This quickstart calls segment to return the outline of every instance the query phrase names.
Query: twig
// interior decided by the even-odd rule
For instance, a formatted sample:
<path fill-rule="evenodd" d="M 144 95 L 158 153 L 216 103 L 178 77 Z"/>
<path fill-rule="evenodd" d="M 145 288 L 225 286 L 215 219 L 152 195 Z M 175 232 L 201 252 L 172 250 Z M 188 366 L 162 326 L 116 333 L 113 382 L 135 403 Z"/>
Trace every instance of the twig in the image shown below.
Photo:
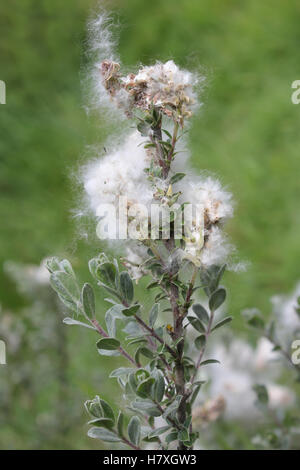
<path fill-rule="evenodd" d="M 122 437 L 122 441 L 133 449 L 136 450 L 142 450 L 141 448 L 133 444 L 128 440 L 124 437 Z"/>
<path fill-rule="evenodd" d="M 177 355 L 173 349 L 167 344 L 164 341 L 155 331 L 155 330 L 147 325 L 139 316 L 135 314 L 134 316 L 138 323 L 146 330 L 150 333 L 152 337 L 153 337 L 159 342 L 164 345 L 167 350 L 172 356 L 176 358 L 178 356 Z"/>
<path fill-rule="evenodd" d="M 104 337 L 104 338 L 108 338 L 109 336 L 101 326 L 96 319 L 94 319 L 90 321 L 94 326 L 100 335 Z M 119 352 L 128 360 L 135 366 L 139 368 L 141 365 L 140 363 L 135 361 L 121 346 L 118 349 Z"/>

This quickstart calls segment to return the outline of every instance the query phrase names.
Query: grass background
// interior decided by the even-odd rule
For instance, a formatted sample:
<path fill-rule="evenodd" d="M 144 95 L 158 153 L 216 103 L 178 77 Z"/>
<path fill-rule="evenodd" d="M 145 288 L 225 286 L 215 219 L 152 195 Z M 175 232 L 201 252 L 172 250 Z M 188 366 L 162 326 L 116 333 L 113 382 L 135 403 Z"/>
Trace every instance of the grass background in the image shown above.
<path fill-rule="evenodd" d="M 299 195 L 300 189 L 300 134 L 299 129 L 300 107 L 291 103 L 291 83 L 300 77 L 299 47 L 300 43 L 300 6 L 298 0 L 274 0 L 243 2 L 235 0 L 126 0 L 113 0 L 106 3 L 115 13 L 120 25 L 120 56 L 126 66 L 172 58 L 183 67 L 201 66 L 208 77 L 203 106 L 198 116 L 193 119 L 190 137 L 192 164 L 196 171 L 207 169 L 220 177 L 233 193 L 237 203 L 234 219 L 228 227 L 229 234 L 238 251 L 239 258 L 250 262 L 247 271 L 241 274 L 227 273 L 225 280 L 230 292 L 228 309 L 234 316 L 233 328 L 247 335 L 240 314 L 243 308 L 255 306 L 268 313 L 270 295 L 290 291 L 300 277 L 299 263 L 300 247 L 299 239 L 300 227 Z M 89 258 L 101 249 L 100 242 L 81 240 L 71 211 L 77 203 L 78 189 L 70 175 L 84 159 L 86 145 L 103 142 L 109 131 L 104 124 L 105 116 L 99 121 L 85 114 L 81 85 L 81 72 L 85 65 L 86 20 L 97 3 L 91 0 L 21 0 L 11 0 L 0 4 L 0 79 L 7 83 L 7 105 L 0 105 L 0 211 L 1 219 L 0 242 L 0 300 L 3 308 L 14 311 L 16 316 L 27 303 L 1 269 L 3 262 L 8 259 L 37 264 L 43 257 L 53 254 L 71 258 L 81 280 L 89 279 L 86 265 Z M 72 385 L 85 399 L 99 392 L 109 397 L 116 389 L 106 378 L 106 369 L 91 345 L 91 337 L 84 332 L 71 329 L 67 334 L 70 362 L 68 373 Z M 0 446 L 32 447 L 36 414 L 26 428 L 18 402 L 14 427 L 7 421 L 0 432 Z M 84 411 L 81 418 L 58 447 L 91 448 L 94 444 L 84 436 Z M 10 435 L 10 444 L 3 438 Z M 47 407 L 47 403 L 41 403 L 41 409 Z M 102 306 L 99 294 L 99 311 Z"/>

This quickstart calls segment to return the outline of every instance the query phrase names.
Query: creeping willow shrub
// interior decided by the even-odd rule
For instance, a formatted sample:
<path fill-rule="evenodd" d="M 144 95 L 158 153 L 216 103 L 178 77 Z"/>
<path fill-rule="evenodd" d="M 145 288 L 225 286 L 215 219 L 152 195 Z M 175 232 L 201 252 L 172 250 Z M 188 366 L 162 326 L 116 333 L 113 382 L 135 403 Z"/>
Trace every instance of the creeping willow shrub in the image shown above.
<path fill-rule="evenodd" d="M 83 180 L 87 203 L 98 219 L 98 234 L 102 235 L 108 225 L 111 234 L 113 209 L 101 215 L 100 204 L 105 203 L 117 208 L 120 196 L 126 197 L 126 207 L 129 221 L 135 220 L 135 239 L 122 240 L 121 248 L 125 248 L 125 256 L 118 260 L 103 252 L 88 262 L 92 281 L 79 286 L 71 265 L 67 260 L 50 259 L 47 264 L 53 287 L 73 315 L 63 321 L 89 328 L 98 333 L 97 349 L 101 356 L 120 356 L 120 367 L 110 373 L 110 377 L 120 383 L 126 407 L 116 417 L 111 406 L 98 395 L 84 404 L 90 416 L 88 436 L 110 442 L 124 443 L 134 449 L 140 449 L 147 445 L 166 449 L 171 445 L 180 449 L 192 449 L 198 435 L 193 426 L 192 417 L 193 405 L 203 383 L 199 378 L 199 370 L 206 365 L 218 361 L 206 355 L 207 342 L 215 330 L 230 322 L 231 316 L 216 321 L 215 313 L 225 301 L 226 291 L 220 284 L 224 273 L 230 248 L 223 233 L 224 222 L 232 215 L 231 195 L 222 189 L 219 182 L 210 177 L 188 175 L 181 170 L 187 169 L 186 154 L 180 146 L 180 140 L 186 131 L 186 124 L 197 108 L 197 90 L 203 79 L 195 74 L 181 69 L 172 61 L 141 67 L 134 73 L 123 75 L 121 66 L 111 51 L 111 37 L 103 16 L 94 21 L 92 32 L 92 45 L 98 56 L 93 75 L 95 104 L 101 102 L 117 110 L 129 123 L 124 143 L 84 169 Z M 132 211 L 138 202 L 149 208 L 156 203 L 164 212 L 172 208 L 168 231 L 161 218 L 153 235 L 148 214 Z M 187 203 L 201 206 L 203 215 L 201 223 L 192 217 L 189 224 L 181 222 L 182 238 L 177 237 L 176 221 L 180 220 Z M 105 314 L 99 314 L 95 304 L 94 287 L 102 289 L 110 306 Z M 144 294 L 136 294 L 135 281 L 146 276 L 149 281 Z M 153 291 L 156 295 L 152 307 L 147 311 L 143 305 L 143 297 L 148 298 Z M 208 300 L 203 303 L 195 302 L 195 292 L 198 288 Z"/>

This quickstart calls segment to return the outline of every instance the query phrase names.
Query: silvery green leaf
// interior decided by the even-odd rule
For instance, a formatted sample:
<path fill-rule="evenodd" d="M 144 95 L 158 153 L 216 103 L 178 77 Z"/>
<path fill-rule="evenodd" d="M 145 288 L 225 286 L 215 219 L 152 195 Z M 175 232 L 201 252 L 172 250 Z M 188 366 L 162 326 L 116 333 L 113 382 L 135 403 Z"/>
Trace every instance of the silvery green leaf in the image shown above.
<path fill-rule="evenodd" d="M 140 336 L 143 332 L 139 326 L 136 322 L 137 321 L 130 321 L 125 327 L 122 331 L 129 335 L 129 337 L 136 337 Z"/>
<path fill-rule="evenodd" d="M 199 320 L 207 324 L 209 320 L 209 316 L 206 310 L 201 304 L 197 303 L 193 304 L 192 308 L 194 312 L 197 316 Z"/>
<path fill-rule="evenodd" d="M 114 423 L 111 419 L 102 417 L 100 418 L 95 418 L 89 421 L 88 424 L 91 425 L 98 427 L 102 427 L 107 429 L 111 429 L 114 425 Z"/>
<path fill-rule="evenodd" d="M 67 259 L 63 259 L 60 263 L 60 265 L 61 269 L 75 278 L 75 274 L 74 272 L 71 264 Z"/>
<path fill-rule="evenodd" d="M 163 338 L 164 334 L 164 328 L 162 327 L 160 327 L 154 330 L 156 334 L 162 338 Z"/>
<path fill-rule="evenodd" d="M 80 306 L 80 304 L 79 303 L 75 304 L 75 303 L 70 301 L 63 297 L 59 294 L 58 293 L 58 297 L 63 304 L 72 312 L 76 313 L 77 316 L 80 312 L 79 308 Z"/>
<path fill-rule="evenodd" d="M 153 383 L 154 385 L 155 379 L 152 377 L 150 377 L 145 380 L 142 381 L 138 386 L 136 392 L 137 395 L 143 398 L 146 398 L 151 395 L 150 394 L 152 387 Z"/>
<path fill-rule="evenodd" d="M 124 307 L 119 304 L 115 304 L 117 305 L 113 305 L 106 313 L 105 316 L 105 320 L 109 336 L 111 337 L 115 337 L 116 335 L 116 320 L 120 319 L 123 320 L 124 318 L 122 311 Z"/>
<path fill-rule="evenodd" d="M 133 284 L 133 283 L 127 271 L 123 271 L 120 275 L 120 289 L 123 297 L 129 305 L 132 302 L 134 293 Z"/>
<path fill-rule="evenodd" d="M 114 305 L 118 305 L 118 303 L 114 300 L 110 298 L 104 298 L 104 301 L 106 301 Z"/>
<path fill-rule="evenodd" d="M 96 258 L 94 258 L 90 260 L 88 264 L 90 272 L 95 279 L 97 279 L 97 269 L 99 264 L 99 260 Z"/>
<path fill-rule="evenodd" d="M 192 326 L 198 331 L 202 333 L 206 331 L 204 326 L 201 321 L 197 318 L 192 316 L 187 316 L 187 318 Z"/>
<path fill-rule="evenodd" d="M 203 334 L 199 336 L 195 339 L 195 344 L 196 348 L 200 350 L 201 349 L 203 348 L 206 342 L 206 336 Z"/>
<path fill-rule="evenodd" d="M 104 284 L 110 287 L 115 287 L 115 284 L 117 272 L 116 268 L 114 264 L 110 262 L 104 262 L 106 263 L 99 264 L 96 271 L 96 275 L 99 280 Z"/>
<path fill-rule="evenodd" d="M 164 396 L 165 388 L 165 382 L 163 374 L 160 370 L 157 370 L 155 376 L 155 387 L 154 385 L 155 393 L 155 397 L 157 402 L 159 403 L 163 400 Z"/>
<path fill-rule="evenodd" d="M 133 416 L 130 421 L 128 425 L 128 435 L 130 440 L 134 445 L 138 445 L 140 441 L 141 433 L 141 429 L 140 420 L 137 416 Z"/>
<path fill-rule="evenodd" d="M 109 377 L 112 378 L 126 376 L 128 375 L 136 369 L 131 368 L 121 367 L 112 371 Z"/>
<path fill-rule="evenodd" d="M 141 368 L 135 372 L 135 378 L 137 382 L 138 383 L 139 383 L 149 378 L 150 377 L 150 373 L 145 369 Z"/>
<path fill-rule="evenodd" d="M 190 403 L 192 406 L 195 401 L 197 397 L 203 383 L 205 383 L 205 381 L 199 381 L 195 387 L 195 389 L 194 389 L 190 399 Z M 196 384 L 195 382 L 194 386 Z"/>
<path fill-rule="evenodd" d="M 92 416 L 96 418 L 100 418 L 103 417 L 103 410 L 100 403 L 100 398 L 97 394 L 93 400 L 87 400 L 84 404 L 85 407 L 88 413 L 92 415 Z"/>
<path fill-rule="evenodd" d="M 114 413 L 112 409 L 108 403 L 105 400 L 101 399 L 100 400 L 100 404 L 103 411 L 104 417 L 109 419 L 113 421 L 113 423 L 115 422 L 115 418 Z"/>
<path fill-rule="evenodd" d="M 149 438 L 155 437 L 163 434 L 168 431 L 171 427 L 172 426 L 166 425 L 168 426 L 163 426 L 156 429 L 150 432 L 148 435 Z"/>
<path fill-rule="evenodd" d="M 120 411 L 118 416 L 117 423 L 117 427 L 119 435 L 123 437 L 124 433 L 124 416 L 122 412 Z"/>
<path fill-rule="evenodd" d="M 80 300 L 80 294 L 78 286 L 76 281 L 73 276 L 63 271 L 57 271 L 51 274 L 50 281 L 52 286 L 62 298 L 66 299 L 66 301 L 71 303 L 77 306 Z"/>
<path fill-rule="evenodd" d="M 51 257 L 46 260 L 46 266 L 50 273 L 61 270 L 60 265 L 59 259 L 56 257 Z"/>
<path fill-rule="evenodd" d="M 133 371 L 130 375 L 129 373 L 128 380 L 128 384 L 129 384 L 131 389 L 135 394 L 137 386 L 136 376 L 135 378 L 135 374 Z"/>
<path fill-rule="evenodd" d="M 120 299 L 121 301 L 121 299 L 117 291 L 115 290 L 117 289 L 114 289 L 108 286 L 104 283 L 100 281 L 98 281 L 98 285 L 101 287 L 102 287 L 108 291 L 110 295 L 111 294 L 114 295 Z"/>
<path fill-rule="evenodd" d="M 200 363 L 200 366 L 202 366 L 215 363 L 218 364 L 216 363 L 220 364 L 220 361 L 213 359 L 209 359 L 207 360 L 206 360 Z"/>
<path fill-rule="evenodd" d="M 177 440 L 178 436 L 178 431 L 172 431 L 171 433 L 166 436 L 165 440 L 167 444 L 168 444 L 176 440 Z"/>
<path fill-rule="evenodd" d="M 134 338 L 128 342 L 128 345 L 132 345 L 142 343 L 147 343 L 147 334 L 146 336 Z"/>
<path fill-rule="evenodd" d="M 225 318 L 219 322 L 212 328 L 211 332 L 215 330 L 232 321 L 232 318 L 233 317 L 229 316 Z"/>
<path fill-rule="evenodd" d="M 104 428 L 93 427 L 87 432 L 88 436 L 92 438 L 96 438 L 106 442 L 117 442 L 121 441 L 121 438 L 119 437 L 113 432 Z"/>
<path fill-rule="evenodd" d="M 115 350 L 119 348 L 120 346 L 120 341 L 117 340 L 117 339 L 110 337 L 106 338 L 104 338 L 100 339 L 97 343 L 97 348 L 101 350 Z"/>
<path fill-rule="evenodd" d="M 81 297 L 84 311 L 88 318 L 93 319 L 95 316 L 95 301 L 94 292 L 92 287 L 89 283 L 85 283 L 82 289 Z"/>
<path fill-rule="evenodd" d="M 161 416 L 162 413 L 160 411 L 154 404 L 151 400 L 136 400 L 131 404 L 132 408 L 147 414 L 150 416 L 157 417 Z"/>
<path fill-rule="evenodd" d="M 139 362 L 140 353 L 141 354 L 149 359 L 153 359 L 154 357 L 154 353 L 149 349 L 143 346 L 141 347 L 139 347 L 135 353 L 135 358 L 136 362 Z"/>
<path fill-rule="evenodd" d="M 187 430 L 185 429 L 182 430 L 178 432 L 178 437 L 179 441 L 184 442 L 184 441 L 188 441 L 189 439 L 189 434 Z"/>
<path fill-rule="evenodd" d="M 115 337 L 116 335 L 116 318 L 110 310 L 106 312 L 105 317 L 105 321 L 107 329 L 107 331 L 110 337 Z"/>
<path fill-rule="evenodd" d="M 140 305 L 138 304 L 136 304 L 128 308 L 122 310 L 123 315 L 126 315 L 124 316 L 129 317 L 135 315 L 140 309 Z"/>
<path fill-rule="evenodd" d="M 155 303 L 151 309 L 149 316 L 149 325 L 152 329 L 153 328 L 157 319 L 159 311 L 159 304 L 157 303 Z"/>
<path fill-rule="evenodd" d="M 101 338 L 97 343 L 97 347 L 99 354 L 106 356 L 118 356 L 121 354 L 118 350 L 119 346 L 120 346 L 120 342 L 114 338 Z M 105 341 L 102 343 L 100 342 Z"/>
<path fill-rule="evenodd" d="M 122 354 L 117 350 L 107 350 L 98 348 L 98 353 L 103 356 L 119 356 Z"/>
<path fill-rule="evenodd" d="M 226 298 L 226 291 L 224 288 L 220 288 L 211 294 L 209 301 L 209 306 L 212 311 L 214 311 L 216 310 L 222 305 Z"/>
<path fill-rule="evenodd" d="M 177 173 L 173 175 L 170 180 L 170 184 L 174 184 L 180 181 L 180 180 L 186 176 L 186 174 L 184 173 Z"/>
<path fill-rule="evenodd" d="M 74 325 L 83 326 L 87 328 L 89 328 L 94 330 L 94 327 L 83 322 L 81 322 L 69 317 L 65 317 L 62 322 L 68 325 Z"/>
<path fill-rule="evenodd" d="M 202 269 L 200 272 L 200 277 L 206 293 L 208 297 L 215 291 L 217 290 L 219 283 L 224 272 L 226 268 L 226 265 L 220 266 L 222 267 L 215 265 L 211 265 L 210 267 L 206 269 Z"/>
<path fill-rule="evenodd" d="M 163 414 L 163 417 L 167 417 L 172 413 L 174 413 L 178 408 L 180 400 L 181 402 L 182 397 L 181 395 L 177 395 L 175 399 L 165 410 Z"/>

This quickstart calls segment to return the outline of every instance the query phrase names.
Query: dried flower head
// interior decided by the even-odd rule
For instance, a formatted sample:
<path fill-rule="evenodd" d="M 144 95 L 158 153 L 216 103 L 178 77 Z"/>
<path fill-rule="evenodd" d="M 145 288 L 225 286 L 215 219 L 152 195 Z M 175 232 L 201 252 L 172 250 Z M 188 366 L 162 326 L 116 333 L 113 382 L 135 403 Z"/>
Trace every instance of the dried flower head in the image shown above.
<path fill-rule="evenodd" d="M 100 70 L 105 88 L 119 106 L 125 108 L 125 112 L 130 115 L 135 107 L 148 112 L 152 107 L 159 109 L 162 113 L 183 125 L 184 119 L 191 117 L 193 109 L 195 108 L 197 102 L 195 89 L 198 79 L 190 72 L 180 69 L 171 59 L 165 63 L 158 62 L 152 66 L 144 66 L 139 69 L 137 74 L 131 73 L 124 77 L 120 76 L 120 64 L 109 60 L 104 60 L 100 66 Z"/>

